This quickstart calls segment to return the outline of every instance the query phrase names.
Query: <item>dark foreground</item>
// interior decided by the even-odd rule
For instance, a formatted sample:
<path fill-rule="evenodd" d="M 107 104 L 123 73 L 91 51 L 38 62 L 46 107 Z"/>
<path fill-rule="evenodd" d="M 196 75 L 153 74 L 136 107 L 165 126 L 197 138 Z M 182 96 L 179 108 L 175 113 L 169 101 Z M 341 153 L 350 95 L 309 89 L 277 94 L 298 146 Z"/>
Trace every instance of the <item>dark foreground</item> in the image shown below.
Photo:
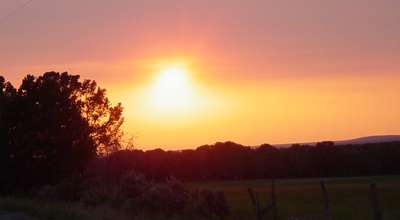
<path fill-rule="evenodd" d="M 374 220 L 374 214 L 370 190 L 370 183 L 376 183 L 378 204 L 383 219 L 397 219 L 400 215 L 400 204 L 398 200 L 400 196 L 400 175 L 393 176 L 383 176 L 340 178 L 324 178 L 325 185 L 329 203 L 330 214 L 332 219 L 355 219 Z M 280 179 L 274 180 L 277 209 L 279 219 L 286 220 L 295 217 L 300 219 L 325 220 L 323 197 L 320 185 L 321 178 L 307 178 L 305 179 Z M 135 219 L 150 219 L 145 217 L 134 218 L 130 216 L 124 216 L 107 206 L 95 207 L 88 209 L 74 203 L 46 202 L 36 199 L 24 199 L 8 197 L 0 197 L 0 210 L 7 210 L 11 212 L 22 212 L 39 219 L 45 218 L 50 219 L 122 219 L 126 220 Z M 258 195 L 261 209 L 265 207 L 271 200 L 271 179 L 266 180 L 232 181 L 185 182 L 185 188 L 191 191 L 205 189 L 219 190 L 223 191 L 231 211 L 231 216 L 238 217 L 243 220 L 256 219 L 247 189 L 249 187 Z M 17 219 L 34 220 L 19 213 L 0 212 L 0 219 L 6 220 Z M 264 218 L 271 219 L 271 213 L 267 213 Z M 178 217 L 174 219 L 183 219 Z"/>
<path fill-rule="evenodd" d="M 2 211 L 0 211 L 0 220 L 36 220 L 36 219 L 28 217 L 25 215 L 21 213 L 14 213 Z"/>

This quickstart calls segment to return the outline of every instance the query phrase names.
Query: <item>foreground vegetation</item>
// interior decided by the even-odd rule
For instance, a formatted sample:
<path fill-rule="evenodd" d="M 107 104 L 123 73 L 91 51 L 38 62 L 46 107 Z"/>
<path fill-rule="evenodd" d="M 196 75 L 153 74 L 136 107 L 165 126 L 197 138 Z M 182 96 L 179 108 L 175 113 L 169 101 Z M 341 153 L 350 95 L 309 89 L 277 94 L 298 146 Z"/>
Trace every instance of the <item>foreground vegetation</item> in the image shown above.
<path fill-rule="evenodd" d="M 378 200 L 379 206 L 383 219 L 396 219 L 400 214 L 400 205 L 397 200 L 400 196 L 400 176 L 375 176 L 373 177 L 333 178 L 324 179 L 328 195 L 330 211 L 332 219 L 374 219 L 369 183 L 377 183 Z M 321 189 L 319 185 L 320 179 L 280 179 L 275 181 L 275 190 L 278 213 L 280 219 L 288 219 L 293 216 L 303 219 L 325 219 L 323 202 Z M 187 188 L 207 187 L 219 189 L 225 192 L 226 198 L 233 214 L 236 212 L 245 219 L 255 219 L 249 195 L 245 189 L 250 186 L 254 192 L 258 192 L 260 202 L 262 207 L 266 206 L 271 200 L 271 194 L 270 190 L 271 180 L 255 180 L 253 181 L 229 181 L 198 183 L 186 183 Z"/>
<path fill-rule="evenodd" d="M 108 206 L 86 207 L 80 203 L 76 203 L 57 201 L 53 201 L 36 198 L 18 197 L 4 196 L 0 198 L 0 210 L 4 211 L 13 212 L 21 212 L 31 217 L 42 219 L 58 219 L 67 220 L 72 219 L 76 220 L 105 219 L 121 219 L 119 220 L 127 219 L 131 219 L 126 216 Z"/>
<path fill-rule="evenodd" d="M 377 184 L 378 200 L 379 206 L 383 219 L 396 219 L 400 214 L 400 206 L 398 202 L 400 195 L 400 176 L 376 176 L 372 177 L 334 178 L 324 179 L 328 195 L 332 219 L 373 219 L 372 202 L 368 184 L 373 182 Z M 133 219 L 108 205 L 86 207 L 78 202 L 54 202 L 32 199 L 9 197 L 0 197 L 0 210 L 19 211 L 38 218 L 65 219 Z M 319 183 L 320 179 L 279 179 L 274 181 L 278 213 L 279 219 L 288 219 L 293 216 L 302 219 L 325 219 L 321 190 Z M 250 186 L 259 196 L 261 207 L 267 206 L 271 199 L 271 194 L 270 190 L 271 180 L 250 180 L 248 181 L 228 181 L 194 182 L 185 183 L 185 187 L 190 190 L 210 189 L 223 191 L 231 211 L 230 218 L 239 217 L 243 219 L 254 219 L 255 217 L 248 193 L 246 189 Z M 188 209 L 180 215 L 170 216 L 171 219 L 186 219 L 192 210 Z M 146 219 L 150 216 L 142 215 L 140 219 Z M 271 216 L 265 215 L 265 219 L 271 219 Z M 160 215 L 159 219 L 167 218 Z"/>

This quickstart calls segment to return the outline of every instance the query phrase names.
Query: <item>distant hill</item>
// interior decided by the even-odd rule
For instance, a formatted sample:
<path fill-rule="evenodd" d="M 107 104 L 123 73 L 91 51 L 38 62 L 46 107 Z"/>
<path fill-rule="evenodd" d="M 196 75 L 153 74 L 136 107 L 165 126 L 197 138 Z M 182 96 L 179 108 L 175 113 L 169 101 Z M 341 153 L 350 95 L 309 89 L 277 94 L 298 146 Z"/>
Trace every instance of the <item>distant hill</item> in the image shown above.
<path fill-rule="evenodd" d="M 337 145 L 356 144 L 374 143 L 385 142 L 400 141 L 400 135 L 378 135 L 376 136 L 369 136 L 346 140 L 336 140 L 338 141 L 330 140 L 325 140 L 328 141 L 332 141 Z M 297 143 L 290 143 L 288 144 L 276 144 L 272 146 L 279 147 L 289 147 Z M 297 144 L 305 145 L 309 145 L 314 146 L 319 142 L 323 141 L 319 141 L 317 142 L 313 142 L 299 143 Z"/>

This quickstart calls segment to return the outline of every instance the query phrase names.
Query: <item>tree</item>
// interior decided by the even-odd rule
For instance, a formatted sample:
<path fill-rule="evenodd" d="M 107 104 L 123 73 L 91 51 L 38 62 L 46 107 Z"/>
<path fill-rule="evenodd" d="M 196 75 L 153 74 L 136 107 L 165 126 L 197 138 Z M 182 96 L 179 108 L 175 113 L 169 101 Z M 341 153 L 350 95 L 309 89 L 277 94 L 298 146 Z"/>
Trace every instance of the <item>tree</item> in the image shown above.
<path fill-rule="evenodd" d="M 122 148 L 122 138 L 124 134 L 121 129 L 124 119 L 122 116 L 123 108 L 120 103 L 113 107 L 111 106 L 110 102 L 106 96 L 106 90 L 98 87 L 96 81 L 84 80 L 80 87 L 76 92 L 76 96 L 80 99 L 76 102 L 79 107 L 82 115 L 93 130 L 91 135 L 97 147 L 97 153 L 102 154 L 109 154 L 117 151 Z"/>
<path fill-rule="evenodd" d="M 4 77 L 0 76 L 0 184 L 8 177 L 4 171 L 10 170 L 10 158 L 11 152 L 10 141 L 10 131 L 13 127 L 12 124 L 11 111 L 9 111 L 12 98 L 16 93 L 16 90 L 12 87 L 11 83 L 5 81 Z"/>
<path fill-rule="evenodd" d="M 86 80 L 82 83 L 79 82 L 79 75 L 70 75 L 66 73 L 48 72 L 38 78 L 30 75 L 24 78 L 19 89 L 15 90 L 10 83 L 6 82 L 2 76 L 0 80 L 0 133 L 0 151 L 1 155 L 0 180 L 0 187 L 4 190 L 12 189 L 25 191 L 37 186 L 56 183 L 69 177 L 74 173 L 82 172 L 88 161 L 98 153 L 108 153 L 116 150 L 122 145 L 118 142 L 122 136 L 121 126 L 123 122 L 121 103 L 112 108 L 109 101 L 105 96 L 106 90 L 98 88 L 95 81 Z"/>

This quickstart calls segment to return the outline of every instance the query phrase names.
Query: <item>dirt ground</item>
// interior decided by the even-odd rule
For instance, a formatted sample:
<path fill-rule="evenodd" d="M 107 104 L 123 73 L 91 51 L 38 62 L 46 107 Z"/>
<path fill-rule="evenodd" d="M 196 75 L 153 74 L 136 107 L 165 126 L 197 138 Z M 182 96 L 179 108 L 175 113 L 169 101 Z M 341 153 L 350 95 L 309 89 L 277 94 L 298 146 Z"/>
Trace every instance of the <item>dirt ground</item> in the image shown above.
<path fill-rule="evenodd" d="M 14 213 L 2 211 L 0 211 L 0 220 L 39 220 L 37 219 L 31 218 L 27 216 L 22 213 Z"/>

